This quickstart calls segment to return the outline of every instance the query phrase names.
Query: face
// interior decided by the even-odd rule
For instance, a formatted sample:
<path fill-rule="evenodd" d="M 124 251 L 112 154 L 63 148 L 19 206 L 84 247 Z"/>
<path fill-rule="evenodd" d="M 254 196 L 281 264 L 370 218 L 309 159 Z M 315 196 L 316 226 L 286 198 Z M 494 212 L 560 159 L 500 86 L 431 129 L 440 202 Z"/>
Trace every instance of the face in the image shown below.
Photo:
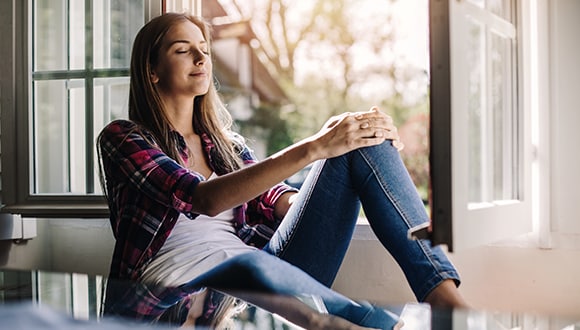
<path fill-rule="evenodd" d="M 181 97 L 179 96 L 193 97 L 206 94 L 211 83 L 210 79 L 212 67 L 209 55 L 208 45 L 200 29 L 193 23 L 189 21 L 183 21 L 171 27 L 166 34 L 159 52 L 158 61 L 157 65 L 153 69 L 151 80 L 158 88 L 162 96 L 173 97 Z"/>

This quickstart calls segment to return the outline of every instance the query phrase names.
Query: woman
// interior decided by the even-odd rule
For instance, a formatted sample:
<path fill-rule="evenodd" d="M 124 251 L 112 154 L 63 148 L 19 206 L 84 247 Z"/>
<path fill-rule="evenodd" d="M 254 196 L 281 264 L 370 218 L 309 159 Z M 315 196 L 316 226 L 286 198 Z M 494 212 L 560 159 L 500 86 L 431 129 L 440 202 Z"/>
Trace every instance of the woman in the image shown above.
<path fill-rule="evenodd" d="M 398 154 L 398 135 L 390 117 L 375 108 L 367 112 L 347 113 L 330 119 L 318 133 L 258 162 L 245 145 L 243 139 L 230 130 L 231 119 L 219 98 L 213 84 L 209 28 L 202 20 L 182 14 L 168 13 L 154 19 L 145 25 L 136 36 L 132 52 L 129 109 L 129 121 L 119 120 L 111 123 L 99 134 L 98 145 L 102 166 L 103 180 L 110 210 L 110 218 L 116 240 L 110 273 L 111 278 L 195 290 L 202 286 L 220 287 L 227 291 L 252 290 L 293 295 L 310 294 L 322 297 L 329 313 L 341 318 L 320 315 L 318 319 L 337 321 L 387 329 L 397 322 L 388 314 L 365 304 L 359 305 L 328 289 L 333 282 L 353 232 L 361 203 L 378 238 L 400 264 L 418 299 L 439 306 L 465 306 L 455 287 L 460 279 L 442 251 L 423 242 L 407 240 L 406 233 L 409 228 L 428 220 L 422 204 Z M 300 193 L 280 182 L 314 161 L 314 166 Z M 283 314 L 306 327 L 313 327 L 299 315 Z M 266 304 L 271 300 L 245 296 L 250 302 Z M 264 306 L 277 312 L 280 305 Z"/>

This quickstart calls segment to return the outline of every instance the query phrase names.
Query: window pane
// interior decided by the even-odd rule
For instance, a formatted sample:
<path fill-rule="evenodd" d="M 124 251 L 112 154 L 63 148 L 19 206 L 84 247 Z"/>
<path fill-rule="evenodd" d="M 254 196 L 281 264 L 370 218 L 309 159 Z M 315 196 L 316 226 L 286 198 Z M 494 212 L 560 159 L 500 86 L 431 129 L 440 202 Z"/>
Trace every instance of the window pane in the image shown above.
<path fill-rule="evenodd" d="M 34 93 L 35 97 L 34 110 L 35 123 L 33 140 L 35 145 L 31 156 L 34 162 L 34 168 L 33 193 L 43 194 L 48 193 L 86 193 L 85 180 L 86 175 L 85 168 L 85 101 L 84 82 L 80 80 L 53 80 L 51 81 L 38 81 L 34 83 Z"/>
<path fill-rule="evenodd" d="M 494 200 L 514 199 L 514 193 L 515 163 L 514 155 L 515 141 L 512 137 L 512 113 L 514 109 L 514 104 L 512 98 L 511 77 L 512 79 L 511 50 L 511 40 L 491 32 L 490 42 L 491 70 L 490 84 L 493 119 L 493 165 L 494 173 L 493 180 L 494 184 L 493 195 Z"/>
<path fill-rule="evenodd" d="M 94 24 L 94 68 L 124 68 L 129 67 L 131 46 L 135 35 L 144 22 L 144 5 L 142 0 L 109 0 L 105 1 L 95 1 L 93 14 Z"/>
<path fill-rule="evenodd" d="M 84 6 L 82 1 L 74 1 L 68 8 L 65 0 L 39 0 L 34 2 L 35 7 L 35 12 L 33 25 L 34 37 L 34 71 L 40 71 L 55 70 L 80 69 L 84 68 Z"/>
<path fill-rule="evenodd" d="M 72 295 L 70 294 L 72 291 L 71 275 L 63 273 L 41 272 L 36 272 L 36 280 L 37 286 L 36 291 L 38 303 L 49 306 L 58 312 L 70 313 L 72 308 Z"/>
<path fill-rule="evenodd" d="M 469 20 L 469 30 L 467 41 L 469 45 L 465 48 L 469 51 L 467 55 L 468 68 L 470 68 L 468 84 L 468 136 L 468 154 L 469 202 L 475 203 L 484 201 L 483 191 L 484 187 L 482 174 L 485 168 L 483 163 L 484 141 L 484 127 L 485 121 L 483 99 L 483 55 L 484 30 L 478 22 Z"/>
<path fill-rule="evenodd" d="M 70 23 L 70 41 L 68 47 L 70 55 L 70 69 L 81 69 L 85 68 L 85 1 L 69 1 L 69 9 L 70 13 L 69 17 Z"/>
<path fill-rule="evenodd" d="M 513 0 L 487 0 L 487 5 L 489 10 L 494 14 L 510 22 L 514 23 L 512 16 L 512 6 Z"/>
<path fill-rule="evenodd" d="M 470 0 L 468 1 L 482 8 L 484 8 L 485 3 L 484 2 L 486 1 L 482 0 Z"/>
<path fill-rule="evenodd" d="M 93 136 L 96 138 L 104 126 L 112 120 L 123 118 L 128 118 L 129 77 L 122 77 L 118 78 L 109 78 L 95 79 L 94 94 L 94 115 Z M 98 173 L 98 164 L 96 163 L 94 167 L 95 178 L 94 185 L 96 194 L 101 194 L 102 192 L 100 185 Z M 93 148 L 94 155 L 93 159 L 97 160 L 96 148 Z"/>

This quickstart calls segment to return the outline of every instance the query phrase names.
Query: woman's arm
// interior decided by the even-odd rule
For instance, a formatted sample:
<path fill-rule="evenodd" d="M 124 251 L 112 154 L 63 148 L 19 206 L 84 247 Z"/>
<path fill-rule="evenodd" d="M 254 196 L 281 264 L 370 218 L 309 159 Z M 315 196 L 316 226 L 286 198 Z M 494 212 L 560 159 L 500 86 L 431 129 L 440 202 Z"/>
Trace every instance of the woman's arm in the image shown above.
<path fill-rule="evenodd" d="M 284 180 L 315 160 L 335 157 L 362 147 L 377 145 L 388 139 L 398 140 L 398 134 L 391 118 L 374 107 L 368 112 L 347 113 L 330 119 L 317 134 L 288 147 L 258 163 L 235 172 L 224 175 L 209 181 L 200 182 L 195 189 L 193 199 L 193 212 L 212 216 L 248 201 L 262 193 L 277 183 Z M 284 215 L 289 202 L 280 201 L 277 212 Z"/>

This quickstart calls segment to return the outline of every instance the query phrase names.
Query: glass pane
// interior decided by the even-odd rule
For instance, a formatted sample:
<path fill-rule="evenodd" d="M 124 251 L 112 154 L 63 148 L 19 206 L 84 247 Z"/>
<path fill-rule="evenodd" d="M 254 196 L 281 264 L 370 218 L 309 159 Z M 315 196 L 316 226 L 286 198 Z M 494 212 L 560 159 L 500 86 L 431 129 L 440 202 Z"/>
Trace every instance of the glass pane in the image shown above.
<path fill-rule="evenodd" d="M 135 36 L 139 29 L 144 23 L 144 2 L 140 0 L 108 0 L 104 1 L 95 1 L 93 9 L 94 29 L 94 68 L 125 68 L 129 67 L 131 47 Z"/>
<path fill-rule="evenodd" d="M 485 3 L 484 2 L 486 1 L 482 0 L 470 0 L 468 1 L 482 8 L 484 8 Z"/>
<path fill-rule="evenodd" d="M 512 98 L 512 90 L 511 86 L 512 68 L 511 61 L 512 57 L 511 50 L 511 40 L 491 32 L 490 42 L 491 70 L 491 74 L 489 87 L 491 91 L 491 104 L 493 117 L 493 200 L 513 199 L 514 195 L 513 178 L 515 178 L 515 161 L 514 157 L 515 141 L 512 137 L 512 113 L 515 113 Z"/>
<path fill-rule="evenodd" d="M 66 54 L 61 50 L 66 49 L 66 14 L 64 0 L 59 0 L 52 1 L 46 0 L 40 1 L 35 1 L 35 13 L 33 27 L 35 37 L 33 47 L 34 51 L 34 67 L 36 71 L 41 70 L 53 70 L 67 68 Z"/>
<path fill-rule="evenodd" d="M 68 8 L 65 0 L 39 0 L 34 2 L 35 8 L 34 23 L 34 41 L 33 45 L 34 57 L 33 65 L 35 71 L 78 69 L 84 68 L 84 5 L 82 1 L 75 1 Z"/>
<path fill-rule="evenodd" d="M 70 23 L 70 39 L 68 47 L 69 53 L 70 69 L 81 69 L 85 68 L 85 1 L 69 1 L 69 9 L 70 13 L 69 17 Z"/>
<path fill-rule="evenodd" d="M 513 5 L 513 0 L 487 0 L 487 6 L 490 11 L 494 14 L 510 22 L 514 23 L 512 11 Z"/>
<path fill-rule="evenodd" d="M 47 305 L 56 310 L 62 312 L 67 313 L 71 312 L 72 299 L 71 275 L 63 273 L 40 272 L 36 272 L 37 294 L 38 304 Z"/>
<path fill-rule="evenodd" d="M 95 79 L 94 92 L 94 135 L 95 139 L 106 124 L 113 120 L 123 118 L 128 118 L 129 77 L 121 77 L 119 78 L 109 78 Z M 94 185 L 96 194 L 101 194 L 102 190 L 100 186 L 98 168 L 98 163 L 95 162 L 94 170 L 95 176 L 95 180 Z M 93 148 L 94 158 L 97 161 L 96 148 Z"/>
<path fill-rule="evenodd" d="M 35 147 L 32 155 L 34 163 L 34 173 L 33 192 L 41 194 L 46 193 L 85 193 L 85 137 L 85 89 L 83 80 L 55 80 L 51 81 L 38 81 L 34 83 L 34 93 L 35 97 L 34 110 L 35 125 L 34 130 L 34 137 Z"/>
<path fill-rule="evenodd" d="M 469 202 L 484 202 L 484 197 L 483 192 L 484 186 L 483 182 L 484 160 L 483 154 L 484 150 L 484 130 L 485 118 L 483 102 L 483 87 L 484 33 L 482 26 L 478 23 L 470 20 L 467 40 L 468 44 L 466 48 L 468 50 L 467 57 L 467 67 L 471 69 L 468 73 L 468 126 L 468 176 Z"/>

